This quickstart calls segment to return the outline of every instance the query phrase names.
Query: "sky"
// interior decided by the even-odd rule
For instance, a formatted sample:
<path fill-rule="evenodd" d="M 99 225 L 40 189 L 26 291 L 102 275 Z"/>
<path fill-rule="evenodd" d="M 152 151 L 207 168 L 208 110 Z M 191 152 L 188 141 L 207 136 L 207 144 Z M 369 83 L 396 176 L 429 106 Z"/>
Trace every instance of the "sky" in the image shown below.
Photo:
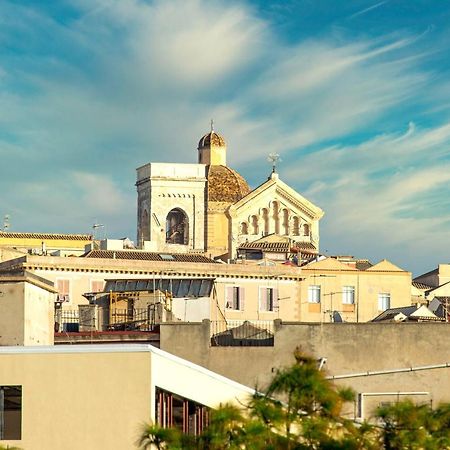
<path fill-rule="evenodd" d="M 274 151 L 282 156 L 277 169 L 281 179 L 325 211 L 320 230 L 322 252 L 368 258 L 374 263 L 384 258 L 417 275 L 450 261 L 450 0 L 341 0 L 242 1 L 236 0 L 27 0 L 15 1 L 1 0 L 0 11 L 0 219 L 9 214 L 10 231 L 91 233 L 96 222 L 106 225 L 99 233 L 113 239 L 136 236 L 136 168 L 149 162 L 197 163 L 197 142 L 208 131 L 211 118 L 228 143 L 228 163 L 256 187 L 267 179 L 271 169 L 266 156 Z"/>

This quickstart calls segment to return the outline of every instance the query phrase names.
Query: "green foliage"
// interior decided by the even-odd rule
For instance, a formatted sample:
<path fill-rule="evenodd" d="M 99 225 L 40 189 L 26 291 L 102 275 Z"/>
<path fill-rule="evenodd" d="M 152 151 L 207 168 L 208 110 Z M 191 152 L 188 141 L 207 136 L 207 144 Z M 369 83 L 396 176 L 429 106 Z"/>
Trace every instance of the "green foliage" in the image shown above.
<path fill-rule="evenodd" d="M 442 405 L 433 411 L 428 405 L 415 405 L 409 401 L 378 409 L 376 419 L 381 424 L 357 423 L 342 416 L 342 408 L 345 402 L 354 401 L 354 392 L 347 388 L 336 389 L 333 385 L 317 367 L 317 361 L 298 350 L 294 354 L 295 362 L 292 366 L 278 370 L 265 392 L 256 392 L 242 408 L 227 404 L 211 412 L 210 424 L 200 436 L 187 436 L 174 429 L 163 429 L 157 426 L 146 425 L 139 442 L 142 449 L 149 449 L 151 444 L 159 450 L 195 449 L 200 450 L 272 450 L 280 449 L 293 450 L 315 449 L 320 450 L 391 450 L 410 449 L 433 450 L 450 449 L 450 405 Z"/>

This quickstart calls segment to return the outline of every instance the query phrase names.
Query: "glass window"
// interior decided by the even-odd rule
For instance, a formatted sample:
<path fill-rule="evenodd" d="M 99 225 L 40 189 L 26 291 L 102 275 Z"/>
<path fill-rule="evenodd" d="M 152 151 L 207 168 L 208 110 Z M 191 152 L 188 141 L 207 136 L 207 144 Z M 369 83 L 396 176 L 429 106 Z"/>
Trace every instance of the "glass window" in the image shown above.
<path fill-rule="evenodd" d="M 390 294 L 388 293 L 379 293 L 378 296 L 378 308 L 380 311 L 384 311 L 390 308 Z"/>
<path fill-rule="evenodd" d="M 22 386 L 0 386 L 0 440 L 21 440 L 22 407 Z"/>
<path fill-rule="evenodd" d="M 244 298 L 245 292 L 243 287 L 235 286 L 226 286 L 226 308 L 236 310 L 244 310 Z"/>
<path fill-rule="evenodd" d="M 308 288 L 308 302 L 311 303 L 320 303 L 321 288 L 320 285 L 310 285 Z"/>
<path fill-rule="evenodd" d="M 355 287 L 353 286 L 343 286 L 342 291 L 342 303 L 345 304 L 354 304 L 355 300 Z"/>
<path fill-rule="evenodd" d="M 278 310 L 278 289 L 274 288 L 266 287 L 259 287 L 259 295 L 260 311 L 274 311 Z"/>

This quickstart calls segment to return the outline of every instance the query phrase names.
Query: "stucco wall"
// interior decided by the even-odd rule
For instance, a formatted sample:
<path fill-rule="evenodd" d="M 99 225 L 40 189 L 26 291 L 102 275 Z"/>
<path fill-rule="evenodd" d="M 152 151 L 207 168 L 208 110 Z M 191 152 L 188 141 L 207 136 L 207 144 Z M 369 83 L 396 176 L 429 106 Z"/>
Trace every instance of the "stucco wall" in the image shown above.
<path fill-rule="evenodd" d="M 292 351 L 298 346 L 318 358 L 327 357 L 325 369 L 329 375 L 345 375 L 360 372 L 385 370 L 450 363 L 450 328 L 449 324 L 423 323 L 311 324 L 279 322 L 275 324 L 275 338 L 273 347 L 210 347 L 209 323 L 205 321 L 201 324 L 162 324 L 161 329 L 161 348 L 252 387 L 258 386 L 264 387 L 272 377 L 276 368 L 293 363 Z M 427 391 L 431 394 L 426 398 L 435 402 L 450 401 L 450 367 L 407 372 L 346 378 L 335 382 L 344 385 L 352 386 L 358 393 L 367 392 L 380 392 Z"/>

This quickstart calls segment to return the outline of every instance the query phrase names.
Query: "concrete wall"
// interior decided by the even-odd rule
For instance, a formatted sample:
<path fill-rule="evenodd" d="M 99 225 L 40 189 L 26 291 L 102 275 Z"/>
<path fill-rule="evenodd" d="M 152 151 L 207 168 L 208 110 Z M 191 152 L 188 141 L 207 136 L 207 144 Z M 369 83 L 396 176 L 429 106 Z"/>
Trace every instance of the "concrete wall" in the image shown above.
<path fill-rule="evenodd" d="M 96 346 L 63 346 L 31 349 L 27 347 L 17 348 L 0 348 L 0 385 L 22 386 L 22 440 L 0 442 L 4 445 L 12 445 L 29 450 L 39 449 L 60 450 L 97 449 L 120 450 L 136 448 L 135 443 L 140 433 L 142 424 L 155 418 L 155 386 L 210 407 L 217 407 L 220 403 L 244 401 L 252 391 L 244 386 L 149 346 L 139 345 L 111 345 L 103 344 Z"/>
<path fill-rule="evenodd" d="M 5 279 L 0 279 L 0 345 L 8 346 L 21 345 L 51 345 L 54 341 L 54 300 L 55 294 L 47 289 L 37 286 L 27 281 L 22 277 L 17 277 L 17 279 L 10 278 L 9 281 Z"/>
<path fill-rule="evenodd" d="M 323 357 L 327 358 L 325 369 L 330 376 L 345 375 L 364 372 L 396 369 L 450 363 L 450 326 L 446 324 L 426 323 L 310 324 L 279 322 L 275 324 L 275 338 L 273 347 L 210 347 L 210 336 L 209 323 L 205 321 L 201 324 L 162 324 L 161 329 L 161 348 L 252 387 L 258 386 L 263 387 L 270 381 L 276 368 L 293 364 L 292 352 L 298 346 L 318 358 Z M 435 402 L 450 401 L 450 367 L 381 375 L 350 377 L 335 381 L 336 383 L 353 387 L 358 393 L 373 392 L 430 392 L 426 399 Z M 378 403 L 384 400 L 380 397 Z"/>

